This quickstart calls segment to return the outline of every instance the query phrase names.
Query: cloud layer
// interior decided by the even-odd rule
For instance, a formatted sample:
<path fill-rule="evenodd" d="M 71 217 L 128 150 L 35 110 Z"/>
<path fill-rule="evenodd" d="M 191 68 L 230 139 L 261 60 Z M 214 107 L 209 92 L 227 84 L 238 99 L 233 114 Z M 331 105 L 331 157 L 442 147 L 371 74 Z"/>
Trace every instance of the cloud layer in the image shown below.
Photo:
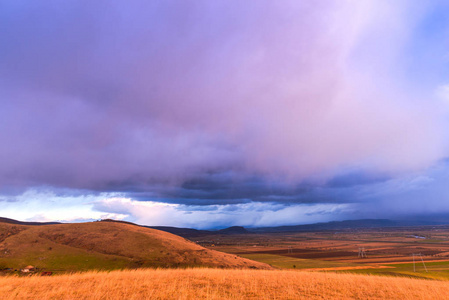
<path fill-rule="evenodd" d="M 0 5 L 0 165 L 0 190 L 6 191 L 43 185 L 100 192 L 122 192 L 134 199 L 197 205 L 259 202 L 288 203 L 341 203 L 357 201 L 322 189 L 349 174 L 363 174 L 369 182 L 382 181 L 426 169 L 447 156 L 447 101 L 437 101 L 446 97 L 443 67 L 448 52 L 441 40 L 448 28 L 443 15 L 434 15 L 445 8 L 444 3 L 419 4 L 402 1 L 383 3 L 376 1 L 258 1 L 186 1 L 74 1 L 56 2 L 2 1 Z"/>

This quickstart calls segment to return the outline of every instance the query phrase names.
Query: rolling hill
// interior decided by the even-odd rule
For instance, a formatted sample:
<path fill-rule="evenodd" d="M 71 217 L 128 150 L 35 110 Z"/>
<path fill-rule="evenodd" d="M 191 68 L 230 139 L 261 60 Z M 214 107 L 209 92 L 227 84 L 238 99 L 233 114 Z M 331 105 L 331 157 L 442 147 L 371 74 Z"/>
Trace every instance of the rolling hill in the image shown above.
<path fill-rule="evenodd" d="M 270 269 L 270 266 L 233 255 L 207 249 L 183 238 L 170 233 L 122 222 L 99 222 L 64 224 L 48 224 L 44 226 L 18 224 L 9 222 L 0 222 L 0 269 L 11 268 L 15 269 L 22 268 L 27 265 L 32 265 L 40 269 L 70 271 L 97 269 L 111 270 L 116 269 L 148 267 L 206 267 Z"/>
<path fill-rule="evenodd" d="M 442 225 L 447 223 L 428 221 L 408 221 L 400 220 L 378 219 L 361 219 L 357 220 L 333 221 L 329 222 L 300 225 L 287 226 L 269 227 L 260 227 L 251 229 L 252 232 L 258 233 L 281 232 L 300 232 L 317 231 L 336 230 L 355 229 L 378 228 L 405 227 L 421 226 Z"/>

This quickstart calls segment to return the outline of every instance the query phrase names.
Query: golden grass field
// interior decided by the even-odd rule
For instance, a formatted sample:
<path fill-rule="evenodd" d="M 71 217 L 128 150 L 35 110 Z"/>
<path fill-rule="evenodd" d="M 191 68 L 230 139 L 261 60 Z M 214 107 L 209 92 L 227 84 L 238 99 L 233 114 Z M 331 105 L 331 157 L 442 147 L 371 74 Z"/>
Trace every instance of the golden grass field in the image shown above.
<path fill-rule="evenodd" d="M 247 270 L 199 269 L 141 269 L 135 270 L 104 272 L 91 272 L 61 275 L 50 277 L 31 276 L 27 277 L 18 277 L 10 276 L 0 277 L 0 299 L 8 299 L 142 299 L 449 299 L 449 281 L 428 280 L 394 277 L 316 272 L 307 272 L 283 270 Z"/>
<path fill-rule="evenodd" d="M 362 231 L 289 233 L 283 234 L 218 234 L 203 237 L 195 243 L 173 234 L 122 222 L 98 222 L 74 224 L 59 224 L 38 226 L 0 223 L 0 300 L 5 299 L 449 299 L 449 230 L 445 227 L 427 227 L 408 229 L 371 229 Z M 418 263 L 415 272 L 410 253 L 422 253 L 427 267 Z M 357 247 L 365 247 L 370 258 L 361 259 L 357 257 Z M 31 264 L 38 269 L 32 274 L 21 273 L 20 269 Z M 53 276 L 37 276 L 48 271 L 53 272 Z M 412 234 L 426 237 L 426 239 L 415 239 Z"/>

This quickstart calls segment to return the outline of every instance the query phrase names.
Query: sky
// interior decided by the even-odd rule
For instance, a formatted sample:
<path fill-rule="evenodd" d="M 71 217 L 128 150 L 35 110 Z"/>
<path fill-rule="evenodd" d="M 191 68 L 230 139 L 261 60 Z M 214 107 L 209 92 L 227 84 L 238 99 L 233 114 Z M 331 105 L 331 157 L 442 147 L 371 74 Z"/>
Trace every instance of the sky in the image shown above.
<path fill-rule="evenodd" d="M 62 1 L 0 0 L 0 216 L 26 221 L 52 221 L 75 222 L 110 218 L 144 224 L 199 228 L 222 228 L 236 225 L 249 227 L 290 225 L 351 219 L 378 218 L 449 221 L 449 17 L 449 4 L 445 1 L 310 0 L 292 1 L 183 0 L 155 1 L 134 0 Z"/>

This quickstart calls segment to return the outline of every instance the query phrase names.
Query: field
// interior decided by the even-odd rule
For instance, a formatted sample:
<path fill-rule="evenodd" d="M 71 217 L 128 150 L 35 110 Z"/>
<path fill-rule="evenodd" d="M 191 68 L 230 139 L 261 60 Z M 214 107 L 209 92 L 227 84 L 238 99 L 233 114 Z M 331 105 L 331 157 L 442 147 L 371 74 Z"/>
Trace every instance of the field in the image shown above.
<path fill-rule="evenodd" d="M 278 268 L 287 269 L 297 269 L 309 271 L 328 271 L 397 276 L 449 280 L 449 226 L 422 226 L 418 227 L 364 229 L 352 230 L 282 233 L 219 235 L 204 236 L 194 241 L 209 248 L 241 256 L 250 259 L 266 263 Z M 359 258 L 359 249 L 363 249 L 367 257 Z"/>
<path fill-rule="evenodd" d="M 449 299 L 449 226 L 428 227 L 273 233 L 237 233 L 233 231 L 208 234 L 189 240 L 166 232 L 118 222 L 94 222 L 75 224 L 58 224 L 37 226 L 0 223 L 0 268 L 4 269 L 0 278 L 0 299 L 254 299 Z M 38 268 L 38 272 L 26 273 L 11 271 L 11 267 L 19 269 L 30 263 Z M 54 271 L 52 276 L 39 276 L 44 271 Z M 362 248 L 367 257 L 359 258 L 359 252 Z"/>
<path fill-rule="evenodd" d="M 228 298 L 235 299 L 449 299 L 448 283 L 434 280 L 428 280 L 404 278 L 396 278 L 349 274 L 343 274 L 281 270 L 233 270 L 211 269 L 164 269 L 148 270 L 142 269 L 133 271 L 91 272 L 77 274 L 48 277 L 33 276 L 27 277 L 0 277 L 0 291 L 1 299 L 134 299 L 220 299 Z"/>

